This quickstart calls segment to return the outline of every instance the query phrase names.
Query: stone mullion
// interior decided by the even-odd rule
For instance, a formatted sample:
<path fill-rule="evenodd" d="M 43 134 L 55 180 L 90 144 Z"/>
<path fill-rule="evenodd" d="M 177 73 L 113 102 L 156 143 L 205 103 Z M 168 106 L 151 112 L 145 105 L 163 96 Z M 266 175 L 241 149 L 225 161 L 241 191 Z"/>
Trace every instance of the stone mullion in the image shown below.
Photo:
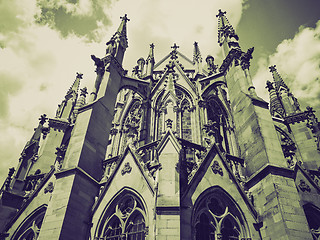
<path fill-rule="evenodd" d="M 116 129 L 118 130 L 115 136 L 114 137 L 113 141 L 112 152 L 111 151 L 112 156 L 116 156 L 119 155 L 119 148 L 122 132 L 120 128 L 119 129 L 119 125 Z"/>
<path fill-rule="evenodd" d="M 207 102 L 200 100 L 198 103 L 199 107 L 200 123 L 201 137 L 202 141 L 201 143 L 202 145 L 205 144 L 204 139 L 205 135 L 206 136 L 205 132 L 204 127 L 208 119 L 207 118 Z"/>

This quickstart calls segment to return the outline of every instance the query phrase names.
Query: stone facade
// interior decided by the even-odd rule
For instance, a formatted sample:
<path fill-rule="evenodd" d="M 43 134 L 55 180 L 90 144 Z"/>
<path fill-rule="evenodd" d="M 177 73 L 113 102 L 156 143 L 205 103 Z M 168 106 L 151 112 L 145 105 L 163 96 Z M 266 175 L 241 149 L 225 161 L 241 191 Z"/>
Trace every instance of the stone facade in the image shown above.
<path fill-rule="evenodd" d="M 154 47 L 151 43 L 148 57 L 139 59 L 130 76 L 121 66 L 125 51 L 128 46 L 126 32 L 128 17 L 124 16 L 118 29 L 108 43 L 105 58 L 91 57 L 96 67 L 97 78 L 91 95 L 86 101 L 87 89 L 83 89 L 78 93 L 82 74 L 77 73 L 76 79 L 60 105 L 54 118 L 42 116 L 33 136 L 24 148 L 16 171 L 10 169 L 8 177 L 1 190 L 0 215 L 0 239 L 18 240 L 23 239 L 90 239 L 94 240 L 119 239 L 155 239 L 159 240 L 186 239 L 202 240 L 209 239 L 318 239 L 320 232 L 320 191 L 319 152 L 320 126 L 312 108 L 302 111 L 297 100 L 289 90 L 274 66 L 269 67 L 274 81 L 266 83 L 270 94 L 270 105 L 256 95 L 249 71 L 253 48 L 244 53 L 240 47 L 236 33 L 226 17 L 225 12 L 218 11 L 218 42 L 224 54 L 224 60 L 221 66 L 216 65 L 212 56 L 206 58 L 207 65 L 203 64 L 198 42 L 194 44 L 193 60 L 179 52 L 175 43 L 170 53 L 157 63 L 154 58 Z"/>

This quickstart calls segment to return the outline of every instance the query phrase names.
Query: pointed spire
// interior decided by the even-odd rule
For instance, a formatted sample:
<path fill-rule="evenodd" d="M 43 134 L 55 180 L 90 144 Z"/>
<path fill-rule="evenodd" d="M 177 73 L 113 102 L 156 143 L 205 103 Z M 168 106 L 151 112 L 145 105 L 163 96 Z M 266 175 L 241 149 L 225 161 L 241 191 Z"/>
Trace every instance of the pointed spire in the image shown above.
<path fill-rule="evenodd" d="M 198 42 L 194 42 L 194 46 L 193 57 L 193 63 L 195 64 L 197 62 L 202 62 L 202 59 L 199 47 Z"/>
<path fill-rule="evenodd" d="M 268 80 L 266 83 L 267 86 L 265 87 L 267 88 L 269 92 L 270 106 L 270 112 L 272 116 L 280 118 L 284 118 L 285 116 L 285 110 L 283 107 L 281 100 L 280 100 L 274 87 L 274 84 Z"/>
<path fill-rule="evenodd" d="M 277 65 L 274 65 L 269 67 L 270 71 L 272 74 L 275 85 L 275 90 L 278 91 L 279 91 L 280 87 L 286 88 L 285 89 L 289 92 L 290 90 L 289 89 L 278 72 L 277 73 L 276 66 Z"/>
<path fill-rule="evenodd" d="M 77 72 L 76 74 L 76 78 L 71 86 L 68 91 L 66 95 L 66 98 L 69 94 L 76 93 L 77 93 L 79 89 L 80 83 L 80 81 L 83 77 L 82 78 L 83 74 Z"/>
<path fill-rule="evenodd" d="M 149 54 L 146 60 L 147 61 L 153 61 L 154 63 L 154 49 L 155 45 L 152 43 L 151 42 L 150 47 Z"/>
<path fill-rule="evenodd" d="M 269 82 L 267 82 L 267 87 L 270 94 L 270 110 L 272 115 L 274 116 L 273 112 L 277 112 L 283 117 L 285 117 L 301 111 L 300 109 L 300 105 L 297 99 L 293 95 L 288 87 L 285 83 L 276 69 L 276 65 L 274 65 L 269 67 L 270 71 L 272 74 L 274 82 L 273 83 Z"/>
<path fill-rule="evenodd" d="M 151 42 L 150 47 L 149 54 L 146 60 L 146 65 L 147 63 L 146 70 L 147 68 L 146 73 L 147 76 L 151 76 L 153 73 L 154 66 L 155 62 L 154 55 L 154 46 L 156 46 L 152 43 Z"/>
<path fill-rule="evenodd" d="M 42 133 L 47 134 L 47 128 L 44 128 L 43 126 L 45 122 L 46 122 L 48 118 L 47 118 L 46 114 L 40 115 L 38 127 L 34 129 L 34 133 L 31 138 L 26 144 L 21 154 L 21 156 L 20 161 L 24 159 L 29 159 L 33 157 L 36 157 L 38 152 L 41 135 Z"/>
<path fill-rule="evenodd" d="M 72 121 L 70 122 L 74 123 L 76 119 L 80 108 L 84 106 L 86 103 L 86 95 L 88 94 L 87 89 L 87 87 L 83 87 L 85 88 L 80 89 L 80 96 L 77 100 L 76 104 L 74 108 L 73 114 L 71 118 L 72 118 Z"/>
<path fill-rule="evenodd" d="M 111 42 L 113 45 L 113 41 L 114 41 L 118 42 L 119 40 L 121 46 L 126 49 L 128 47 L 127 34 L 127 22 L 131 20 L 127 17 L 127 14 L 126 14 L 122 17 L 119 18 L 122 19 L 122 20 L 119 27 L 118 28 L 116 32 L 111 39 L 107 44 L 108 46 Z"/>
<path fill-rule="evenodd" d="M 77 98 L 80 84 L 80 80 L 82 79 L 83 74 L 77 72 L 76 74 L 76 78 L 71 86 L 67 92 L 65 98 L 59 106 L 58 104 L 58 108 L 56 112 L 56 118 L 63 118 L 69 120 L 70 120 L 71 115 Z"/>
<path fill-rule="evenodd" d="M 193 62 L 194 66 L 195 64 L 195 68 L 196 74 L 198 74 L 202 75 L 202 59 L 198 43 L 196 42 L 194 42 L 193 60 Z"/>
<path fill-rule="evenodd" d="M 233 27 L 229 22 L 225 14 L 226 14 L 226 12 L 222 12 L 220 8 L 219 11 L 219 12 L 216 16 L 218 19 L 218 42 L 221 47 L 226 41 L 228 43 L 228 47 L 230 48 L 234 47 L 236 48 L 240 48 L 239 43 L 237 42 L 239 39 L 238 34 L 237 36 Z M 236 40 L 232 40 L 231 42 L 231 38 L 233 38 Z"/>

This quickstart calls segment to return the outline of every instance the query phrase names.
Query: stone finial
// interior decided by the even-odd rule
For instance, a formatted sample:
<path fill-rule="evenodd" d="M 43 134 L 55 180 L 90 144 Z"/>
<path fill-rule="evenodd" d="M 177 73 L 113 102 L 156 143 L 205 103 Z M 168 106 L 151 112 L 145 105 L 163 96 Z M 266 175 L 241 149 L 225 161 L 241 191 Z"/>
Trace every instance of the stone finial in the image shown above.
<path fill-rule="evenodd" d="M 216 17 L 220 17 L 225 16 L 226 12 L 226 11 L 223 12 L 220 8 L 219 11 L 217 15 L 216 16 Z"/>

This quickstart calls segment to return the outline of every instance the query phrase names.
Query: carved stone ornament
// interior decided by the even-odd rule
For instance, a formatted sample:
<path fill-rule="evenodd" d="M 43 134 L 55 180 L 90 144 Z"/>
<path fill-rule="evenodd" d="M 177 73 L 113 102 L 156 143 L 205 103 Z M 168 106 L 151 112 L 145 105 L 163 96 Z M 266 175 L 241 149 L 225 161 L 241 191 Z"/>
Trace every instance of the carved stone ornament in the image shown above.
<path fill-rule="evenodd" d="M 212 165 L 211 168 L 213 172 L 213 173 L 217 174 L 221 174 L 219 175 L 223 176 L 223 171 L 219 164 L 219 162 L 215 160 Z"/>
<path fill-rule="evenodd" d="M 50 193 L 52 193 L 54 189 L 54 187 L 53 182 L 49 182 L 47 186 L 45 187 L 44 192 L 45 194 L 49 192 Z"/>
<path fill-rule="evenodd" d="M 309 192 L 311 191 L 311 187 L 310 189 L 309 185 L 307 185 L 305 181 L 301 179 L 300 178 L 300 182 L 299 185 L 298 185 L 300 189 L 304 192 L 306 191 Z"/>
<path fill-rule="evenodd" d="M 126 164 L 125 162 L 125 164 L 122 170 L 121 169 L 121 174 L 124 175 L 127 173 L 129 174 L 131 172 L 132 168 L 129 163 L 128 161 Z"/>

